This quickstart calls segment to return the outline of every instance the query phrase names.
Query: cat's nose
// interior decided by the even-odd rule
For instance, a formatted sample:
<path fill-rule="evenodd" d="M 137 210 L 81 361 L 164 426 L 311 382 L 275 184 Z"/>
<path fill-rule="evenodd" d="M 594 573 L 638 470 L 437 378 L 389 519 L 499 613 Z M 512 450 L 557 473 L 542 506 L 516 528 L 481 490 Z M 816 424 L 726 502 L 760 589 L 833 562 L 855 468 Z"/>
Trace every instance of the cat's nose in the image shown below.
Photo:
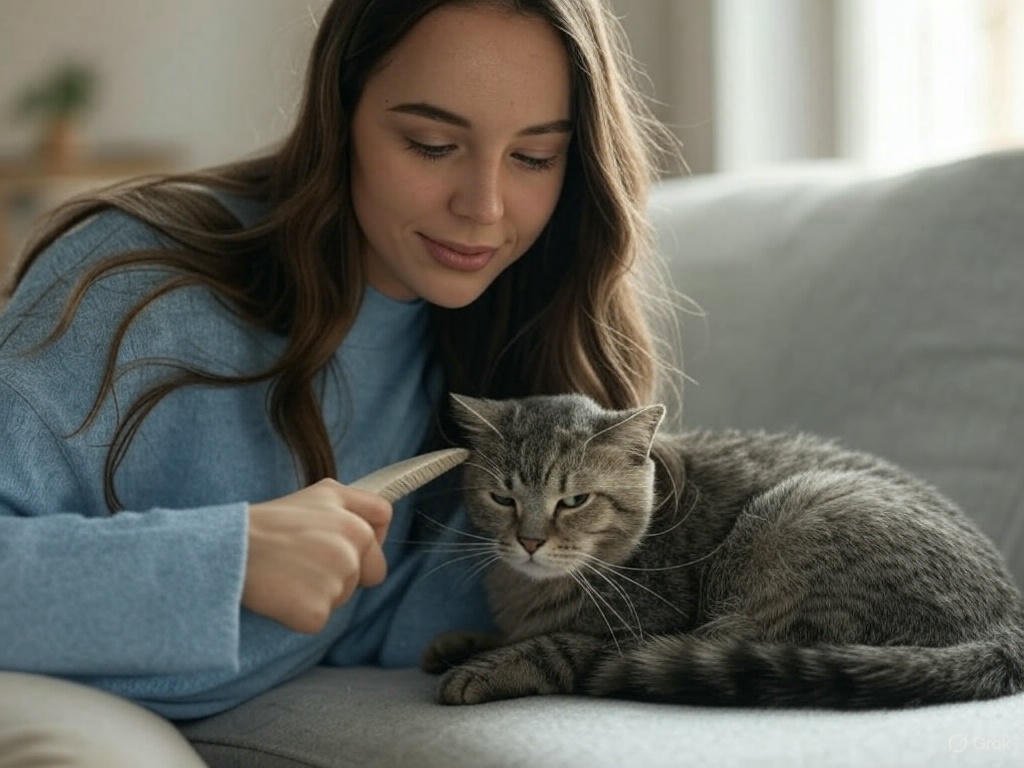
<path fill-rule="evenodd" d="M 516 537 L 525 550 L 531 555 L 541 546 L 545 543 L 546 539 Z"/>

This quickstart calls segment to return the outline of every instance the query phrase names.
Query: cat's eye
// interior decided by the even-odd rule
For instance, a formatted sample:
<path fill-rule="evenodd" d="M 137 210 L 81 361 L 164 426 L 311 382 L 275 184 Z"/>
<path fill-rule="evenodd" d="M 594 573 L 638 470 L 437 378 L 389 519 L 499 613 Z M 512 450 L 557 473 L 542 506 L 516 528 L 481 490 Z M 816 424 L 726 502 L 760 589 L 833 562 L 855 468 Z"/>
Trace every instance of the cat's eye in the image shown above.
<path fill-rule="evenodd" d="M 492 492 L 490 494 L 491 499 L 498 505 L 508 507 L 514 507 L 516 502 L 514 498 L 505 496 Z"/>
<path fill-rule="evenodd" d="M 559 506 L 570 509 L 579 507 L 586 503 L 590 499 L 590 494 L 578 494 L 560 499 Z"/>

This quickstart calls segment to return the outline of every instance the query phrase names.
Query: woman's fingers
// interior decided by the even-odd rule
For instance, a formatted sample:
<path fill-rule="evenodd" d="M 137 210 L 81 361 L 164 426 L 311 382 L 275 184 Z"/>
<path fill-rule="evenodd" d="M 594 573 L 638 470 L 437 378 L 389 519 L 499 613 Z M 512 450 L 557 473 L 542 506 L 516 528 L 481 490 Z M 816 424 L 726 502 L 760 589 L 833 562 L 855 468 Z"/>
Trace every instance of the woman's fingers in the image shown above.
<path fill-rule="evenodd" d="M 242 604 L 250 610 L 275 620 L 296 631 L 314 633 L 323 629 L 334 609 L 350 600 L 357 587 L 371 587 L 384 582 L 388 567 L 381 547 L 391 521 L 392 508 L 390 503 L 373 493 L 345 486 L 332 480 L 324 480 L 286 496 L 249 506 L 249 544 Z"/>

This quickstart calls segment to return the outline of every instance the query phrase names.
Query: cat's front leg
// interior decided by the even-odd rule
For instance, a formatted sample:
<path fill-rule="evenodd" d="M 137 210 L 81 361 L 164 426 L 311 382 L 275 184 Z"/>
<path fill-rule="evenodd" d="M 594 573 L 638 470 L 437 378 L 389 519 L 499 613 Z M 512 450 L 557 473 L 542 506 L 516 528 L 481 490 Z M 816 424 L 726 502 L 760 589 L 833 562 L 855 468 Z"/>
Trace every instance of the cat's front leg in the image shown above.
<path fill-rule="evenodd" d="M 468 660 L 479 653 L 500 647 L 503 640 L 498 634 L 461 631 L 450 631 L 435 636 L 423 654 L 420 665 L 423 670 L 431 674 L 440 674 Z"/>
<path fill-rule="evenodd" d="M 438 700 L 445 704 L 475 704 L 496 700 L 542 694 L 574 693 L 582 689 L 586 677 L 607 648 L 607 640 L 589 635 L 561 632 L 532 637 L 510 645 L 487 651 L 450 670 L 441 678 L 438 691 Z"/>

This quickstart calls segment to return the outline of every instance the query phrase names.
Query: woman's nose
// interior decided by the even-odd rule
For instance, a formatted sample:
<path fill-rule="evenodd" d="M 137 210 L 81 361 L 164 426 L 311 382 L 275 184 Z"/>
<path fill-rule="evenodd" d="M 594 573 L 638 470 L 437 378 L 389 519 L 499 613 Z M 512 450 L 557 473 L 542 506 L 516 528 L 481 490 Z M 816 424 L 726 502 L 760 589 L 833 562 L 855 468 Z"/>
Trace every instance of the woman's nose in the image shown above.
<path fill-rule="evenodd" d="M 501 170 L 498 164 L 479 164 L 467 169 L 452 197 L 450 206 L 453 213 L 481 224 L 492 224 L 500 221 L 504 214 L 504 204 L 501 186 Z"/>

